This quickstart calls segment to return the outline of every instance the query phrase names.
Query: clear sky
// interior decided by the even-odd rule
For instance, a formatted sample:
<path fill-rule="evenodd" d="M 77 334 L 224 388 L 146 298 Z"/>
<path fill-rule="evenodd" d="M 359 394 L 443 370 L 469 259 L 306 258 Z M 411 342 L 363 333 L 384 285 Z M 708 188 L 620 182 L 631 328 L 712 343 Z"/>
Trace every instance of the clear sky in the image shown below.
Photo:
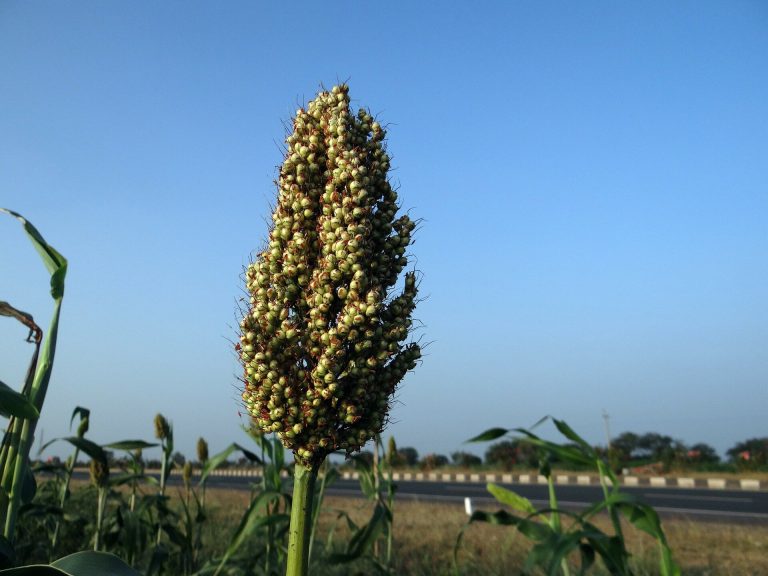
<path fill-rule="evenodd" d="M 69 415 L 77 404 L 92 409 L 91 436 L 99 442 L 152 437 L 154 413 L 163 412 L 175 425 L 177 448 L 192 457 L 197 436 L 207 437 L 213 452 L 240 440 L 238 364 L 233 352 L 242 269 L 265 239 L 286 120 L 323 85 L 348 80 L 354 103 L 367 107 L 389 126 L 389 145 L 404 207 L 424 220 L 412 250 L 427 298 L 417 309 L 423 341 L 430 342 L 423 363 L 401 385 L 388 433 L 422 453 L 461 450 L 463 441 L 490 426 L 526 426 L 548 414 L 564 419 L 594 443 L 605 443 L 603 409 L 609 414 L 611 433 L 659 431 L 689 443 L 706 441 L 722 452 L 744 438 L 768 435 L 768 99 L 768 4 L 762 1 L 598 2 L 206 2 L 186 1 L 76 2 L 0 1 L 0 205 L 25 214 L 70 261 L 56 366 L 41 424 L 46 440 L 68 433 Z M 46 272 L 14 220 L 0 219 L 0 298 L 35 315 L 45 328 L 50 312 Z M 8 319 L 0 322 L 0 380 L 19 387 L 30 351 L 22 328 Z"/>

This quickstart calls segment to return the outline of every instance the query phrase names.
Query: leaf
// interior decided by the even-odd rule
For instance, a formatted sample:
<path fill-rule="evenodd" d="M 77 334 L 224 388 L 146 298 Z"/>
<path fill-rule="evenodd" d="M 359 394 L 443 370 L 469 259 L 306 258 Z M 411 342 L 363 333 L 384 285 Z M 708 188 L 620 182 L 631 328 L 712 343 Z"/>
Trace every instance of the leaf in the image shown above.
<path fill-rule="evenodd" d="M 21 215 L 8 209 L 0 208 L 0 212 L 4 212 L 18 219 L 22 224 L 26 233 L 37 251 L 40 255 L 48 271 L 51 275 L 51 294 L 54 300 L 59 300 L 63 297 L 64 287 L 64 283 L 67 267 L 67 260 L 62 255 L 46 242 L 37 229 Z"/>
<path fill-rule="evenodd" d="M 528 499 L 523 497 L 512 491 L 492 483 L 487 483 L 487 489 L 499 503 L 509 506 L 513 509 L 526 514 L 536 514 L 536 509 Z"/>
<path fill-rule="evenodd" d="M 561 561 L 567 557 L 570 553 L 578 548 L 582 535 L 580 531 L 568 533 L 560 533 L 554 532 L 544 541 L 537 543 L 531 550 L 527 563 L 531 565 L 537 564 L 545 568 L 547 576 L 556 576 L 560 573 L 561 567 Z"/>
<path fill-rule="evenodd" d="M 32 502 L 37 492 L 37 482 L 28 462 L 27 462 L 24 467 L 21 490 L 21 503 L 26 504 Z"/>
<path fill-rule="evenodd" d="M 17 309 L 10 305 L 8 302 L 0 301 L 0 315 L 11 317 L 15 318 L 29 329 L 29 335 L 26 341 L 39 343 L 42 337 L 42 331 L 34 321 L 32 315 Z"/>
<path fill-rule="evenodd" d="M 126 564 L 116 556 L 108 553 L 89 551 L 84 551 L 73 554 L 60 559 L 49 565 L 34 565 L 0 571 L 0 574 L 7 576 L 141 576 L 141 574 Z"/>
<path fill-rule="evenodd" d="M 103 445 L 103 448 L 118 450 L 129 451 L 140 449 L 150 449 L 159 445 L 156 443 L 151 443 L 141 440 L 126 440 L 122 441 L 119 441 Z"/>
<path fill-rule="evenodd" d="M 208 460 L 202 470 L 200 479 L 197 485 L 202 485 L 210 474 L 225 462 L 230 455 L 237 450 L 241 451 L 246 458 L 253 462 L 261 464 L 263 462 L 254 453 L 236 443 L 232 443 L 227 448 L 210 458 Z"/>
<path fill-rule="evenodd" d="M 230 543 L 221 560 L 220 567 L 226 564 L 228 560 L 247 539 L 251 535 L 260 527 L 283 523 L 287 524 L 290 520 L 290 515 L 282 513 L 267 515 L 263 513 L 264 509 L 270 502 L 279 500 L 282 496 L 280 493 L 272 491 L 266 491 L 260 493 L 251 503 L 248 509 L 242 518 L 238 527 L 230 542 Z"/>
<path fill-rule="evenodd" d="M 81 406 L 77 406 L 73 411 L 70 421 L 70 429 L 76 417 L 80 415 L 81 420 L 88 419 L 90 414 L 90 410 Z"/>
<path fill-rule="evenodd" d="M 478 442 L 482 442 L 494 440 L 507 434 L 509 430 L 502 428 L 497 428 L 499 427 L 489 429 L 478 435 L 466 441 L 466 443 Z"/>
<path fill-rule="evenodd" d="M 374 509 L 372 516 L 369 522 L 353 534 L 345 553 L 337 553 L 329 555 L 328 561 L 332 563 L 347 563 L 355 560 L 361 557 L 370 547 L 379 535 L 386 524 L 392 520 L 391 512 L 379 502 Z"/>
<path fill-rule="evenodd" d="M 129 566 L 116 556 L 112 554 L 92 551 L 85 551 L 72 554 L 54 562 L 50 565 L 65 571 L 73 576 L 141 576 L 140 573 Z"/>
<path fill-rule="evenodd" d="M 108 459 L 106 454 L 102 447 L 95 443 L 85 438 L 77 437 L 67 437 L 63 438 L 57 438 L 50 441 L 40 448 L 40 452 L 44 451 L 49 446 L 55 442 L 62 440 L 68 442 L 92 458 L 106 463 Z"/>
<path fill-rule="evenodd" d="M 34 419 L 39 417 L 39 412 L 35 406 L 30 402 L 26 396 L 12 389 L 0 380 L 0 414 L 6 418 L 13 416 L 20 418 Z"/>
<path fill-rule="evenodd" d="M 580 447 L 565 445 L 560 445 L 553 442 L 546 441 L 525 429 L 519 428 L 514 430 L 526 436 L 528 442 L 529 442 L 539 449 L 562 462 L 579 465 L 591 465 L 594 461 L 590 456 L 586 455 Z"/>
<path fill-rule="evenodd" d="M 584 453 L 596 458 L 596 455 L 593 448 L 582 438 L 564 421 L 553 418 L 551 419 L 557 428 L 566 438 L 579 445 L 583 449 Z"/>
<path fill-rule="evenodd" d="M 141 473 L 125 473 L 110 477 L 108 482 L 110 487 L 115 487 L 131 483 L 137 481 L 145 481 L 151 484 L 153 479 L 155 486 L 158 482 L 157 478 Z"/>
<path fill-rule="evenodd" d="M 0 570 L 0 575 L 7 576 L 72 576 L 71 574 L 51 566 L 47 565 L 31 565 L 29 566 Z"/>

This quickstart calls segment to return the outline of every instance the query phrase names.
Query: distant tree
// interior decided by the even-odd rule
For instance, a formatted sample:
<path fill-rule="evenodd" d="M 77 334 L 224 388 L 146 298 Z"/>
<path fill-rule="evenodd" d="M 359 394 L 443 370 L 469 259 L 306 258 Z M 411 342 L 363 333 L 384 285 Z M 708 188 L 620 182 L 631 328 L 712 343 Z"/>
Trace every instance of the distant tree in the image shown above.
<path fill-rule="evenodd" d="M 373 452 L 366 450 L 358 453 L 355 457 L 356 464 L 360 465 L 361 464 L 368 467 L 372 466 L 374 458 Z"/>
<path fill-rule="evenodd" d="M 517 465 L 533 468 L 538 467 L 538 454 L 534 445 L 525 439 L 517 438 L 515 439 L 502 441 L 491 445 L 485 454 L 485 463 L 490 466 L 498 467 L 508 470 Z"/>
<path fill-rule="evenodd" d="M 638 448 L 639 437 L 637 434 L 630 432 L 624 432 L 615 437 L 611 442 L 611 451 L 616 459 L 621 463 L 625 463 L 637 457 L 636 455 Z"/>
<path fill-rule="evenodd" d="M 419 460 L 418 453 L 416 449 L 412 447 L 406 447 L 404 448 L 398 449 L 397 453 L 401 463 L 407 466 L 413 466 L 417 465 Z"/>
<path fill-rule="evenodd" d="M 669 436 L 656 433 L 646 433 L 639 437 L 637 448 L 638 453 L 637 457 L 643 459 L 649 459 L 655 461 L 672 461 L 675 450 L 675 441 Z"/>
<path fill-rule="evenodd" d="M 482 465 L 482 459 L 475 455 L 467 452 L 459 451 L 451 454 L 451 458 L 456 466 L 469 468 L 476 467 Z"/>
<path fill-rule="evenodd" d="M 705 443 L 697 443 L 688 448 L 686 455 L 686 461 L 695 464 L 711 464 L 718 463 L 721 459 L 713 447 Z"/>
<path fill-rule="evenodd" d="M 428 454 L 421 459 L 421 468 L 425 470 L 431 470 L 445 466 L 449 463 L 449 459 L 445 455 L 439 454 Z"/>
<path fill-rule="evenodd" d="M 517 451 L 519 440 L 505 440 L 491 445 L 487 450 L 485 454 L 485 461 L 486 465 L 500 468 L 506 470 L 512 469 L 517 463 Z"/>
<path fill-rule="evenodd" d="M 183 467 L 186 461 L 186 459 L 184 455 L 179 452 L 175 452 L 172 456 L 172 460 L 175 465 L 179 467 Z"/>
<path fill-rule="evenodd" d="M 735 463 L 743 467 L 751 468 L 765 466 L 768 462 L 768 437 L 749 439 L 738 443 L 728 450 L 727 454 L 731 462 Z"/>

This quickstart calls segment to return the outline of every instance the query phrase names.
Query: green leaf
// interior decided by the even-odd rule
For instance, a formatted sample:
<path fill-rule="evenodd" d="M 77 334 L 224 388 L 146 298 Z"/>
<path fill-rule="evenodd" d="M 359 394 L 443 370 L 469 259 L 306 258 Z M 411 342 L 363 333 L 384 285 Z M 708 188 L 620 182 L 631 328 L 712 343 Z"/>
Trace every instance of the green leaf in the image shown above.
<path fill-rule="evenodd" d="M 75 553 L 55 561 L 50 565 L 64 571 L 74 576 L 141 576 L 140 573 L 129 566 L 115 555 L 107 553 L 90 551 Z"/>
<path fill-rule="evenodd" d="M 576 550 L 579 546 L 582 535 L 580 531 L 569 533 L 559 533 L 555 532 L 551 533 L 547 539 L 538 543 L 532 548 L 526 565 L 538 565 L 543 567 L 548 576 L 557 576 L 560 572 L 562 566 L 561 561 L 567 557 L 572 551 Z"/>
<path fill-rule="evenodd" d="M 86 551 L 73 554 L 60 559 L 48 566 L 44 565 L 34 565 L 0 571 L 0 574 L 7 576 L 141 576 L 141 574 L 112 554 L 92 551 Z"/>
<path fill-rule="evenodd" d="M 527 437 L 527 441 L 546 453 L 564 463 L 568 463 L 578 465 L 591 465 L 595 461 L 589 455 L 585 454 L 581 447 L 565 445 L 561 445 L 548 441 L 542 439 L 529 431 L 525 429 L 520 428 L 515 430 Z"/>
<path fill-rule="evenodd" d="M 564 421 L 553 418 L 551 419 L 557 428 L 566 438 L 579 445 L 583 449 L 584 453 L 589 455 L 594 458 L 597 457 L 591 445 L 589 444 L 582 438 Z"/>
<path fill-rule="evenodd" d="M 109 477 L 109 486 L 115 487 L 131 483 L 137 481 L 145 481 L 151 484 L 153 479 L 155 485 L 159 483 L 157 479 L 146 474 L 140 473 L 125 473 Z"/>
<path fill-rule="evenodd" d="M 0 380 L 0 414 L 7 418 L 11 416 L 30 419 L 38 418 L 39 413 L 36 407 L 30 402 L 26 396 L 12 389 Z"/>
<path fill-rule="evenodd" d="M 62 255 L 46 242 L 37 229 L 21 215 L 8 209 L 0 208 L 0 212 L 4 212 L 18 219 L 22 224 L 26 233 L 37 251 L 40 255 L 48 271 L 51 275 L 51 295 L 57 301 L 63 297 L 64 287 L 64 283 L 67 267 L 67 260 Z"/>
<path fill-rule="evenodd" d="M 29 565 L 29 566 L 0 570 L 0 575 L 7 576 L 72 576 L 71 574 L 51 566 L 47 565 Z"/>
<path fill-rule="evenodd" d="M 79 414 L 81 420 L 88 419 L 90 414 L 90 410 L 81 406 L 77 406 L 73 411 L 70 421 L 70 429 L 75 419 Z"/>
<path fill-rule="evenodd" d="M 24 470 L 21 489 L 21 503 L 26 504 L 32 502 L 37 492 L 37 483 L 34 475 L 28 463 L 24 466 Z"/>
<path fill-rule="evenodd" d="M 347 563 L 355 560 L 361 557 L 370 547 L 379 535 L 387 523 L 391 522 L 392 517 L 390 511 L 380 503 L 377 503 L 369 522 L 353 534 L 345 553 L 337 553 L 329 555 L 328 560 L 331 563 Z"/>
<path fill-rule="evenodd" d="M 50 441 L 43 446 L 40 450 L 42 452 L 49 446 L 55 442 L 62 440 L 68 442 L 92 458 L 107 463 L 107 455 L 101 446 L 85 438 L 77 437 L 66 437 L 64 438 L 57 438 Z"/>
<path fill-rule="evenodd" d="M 502 428 L 496 428 L 489 429 L 478 435 L 466 441 L 467 443 L 478 442 L 482 442 L 494 440 L 507 434 L 509 430 Z"/>
<path fill-rule="evenodd" d="M 504 504 L 517 511 L 527 514 L 536 514 L 536 509 L 528 499 L 523 497 L 512 491 L 492 483 L 487 483 L 487 489 L 499 503 Z"/>
<path fill-rule="evenodd" d="M 126 440 L 122 441 L 119 441 L 103 445 L 103 448 L 118 450 L 129 451 L 140 449 L 150 449 L 159 445 L 156 443 L 151 443 L 141 440 Z"/>
<path fill-rule="evenodd" d="M 261 460 L 252 452 L 236 443 L 232 443 L 227 448 L 210 458 L 208 460 L 202 470 L 200 479 L 197 485 L 202 485 L 211 473 L 223 464 L 232 453 L 238 450 L 242 452 L 243 454 L 249 461 L 261 464 Z"/>
<path fill-rule="evenodd" d="M 290 515 L 282 513 L 266 515 L 264 512 L 265 508 L 273 501 L 278 501 L 282 496 L 279 492 L 268 491 L 260 493 L 251 503 L 248 509 L 244 515 L 221 560 L 220 567 L 226 564 L 228 560 L 238 549 L 258 528 L 273 525 L 290 522 Z"/>

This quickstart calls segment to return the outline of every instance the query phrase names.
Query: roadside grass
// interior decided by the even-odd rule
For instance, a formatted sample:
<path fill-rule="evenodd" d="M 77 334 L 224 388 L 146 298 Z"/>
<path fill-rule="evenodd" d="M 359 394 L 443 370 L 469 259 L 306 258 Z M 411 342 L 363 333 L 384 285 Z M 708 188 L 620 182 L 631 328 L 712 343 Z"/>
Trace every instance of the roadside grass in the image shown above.
<path fill-rule="evenodd" d="M 736 524 L 698 521 L 681 518 L 665 518 L 663 522 L 667 538 L 684 575 L 699 576 L 755 576 L 768 574 L 768 526 L 756 524 Z M 452 553 L 457 535 L 468 519 L 462 505 L 399 500 L 395 503 L 394 526 L 395 551 L 393 573 L 405 576 L 437 576 L 454 574 Z M 474 524 L 466 531 L 458 555 L 458 573 L 463 576 L 504 575 L 520 573 L 530 546 L 529 542 L 514 530 L 483 524 Z M 339 516 L 344 511 L 354 522 L 363 523 L 370 514 L 371 503 L 363 499 L 326 496 L 319 522 L 319 543 L 327 542 L 329 535 L 339 547 L 349 539 L 351 533 Z M 249 500 L 249 492 L 215 489 L 209 489 L 211 522 L 207 530 L 210 543 L 231 531 Z M 632 564 L 638 576 L 652 576 L 658 572 L 658 556 L 655 541 L 628 526 L 626 531 L 627 545 L 633 555 Z M 322 575 L 371 573 L 363 560 L 350 565 L 321 568 L 312 572 Z M 605 518 L 595 522 L 602 528 L 606 528 L 610 522 Z M 607 574 L 597 568 L 593 574 Z"/>

